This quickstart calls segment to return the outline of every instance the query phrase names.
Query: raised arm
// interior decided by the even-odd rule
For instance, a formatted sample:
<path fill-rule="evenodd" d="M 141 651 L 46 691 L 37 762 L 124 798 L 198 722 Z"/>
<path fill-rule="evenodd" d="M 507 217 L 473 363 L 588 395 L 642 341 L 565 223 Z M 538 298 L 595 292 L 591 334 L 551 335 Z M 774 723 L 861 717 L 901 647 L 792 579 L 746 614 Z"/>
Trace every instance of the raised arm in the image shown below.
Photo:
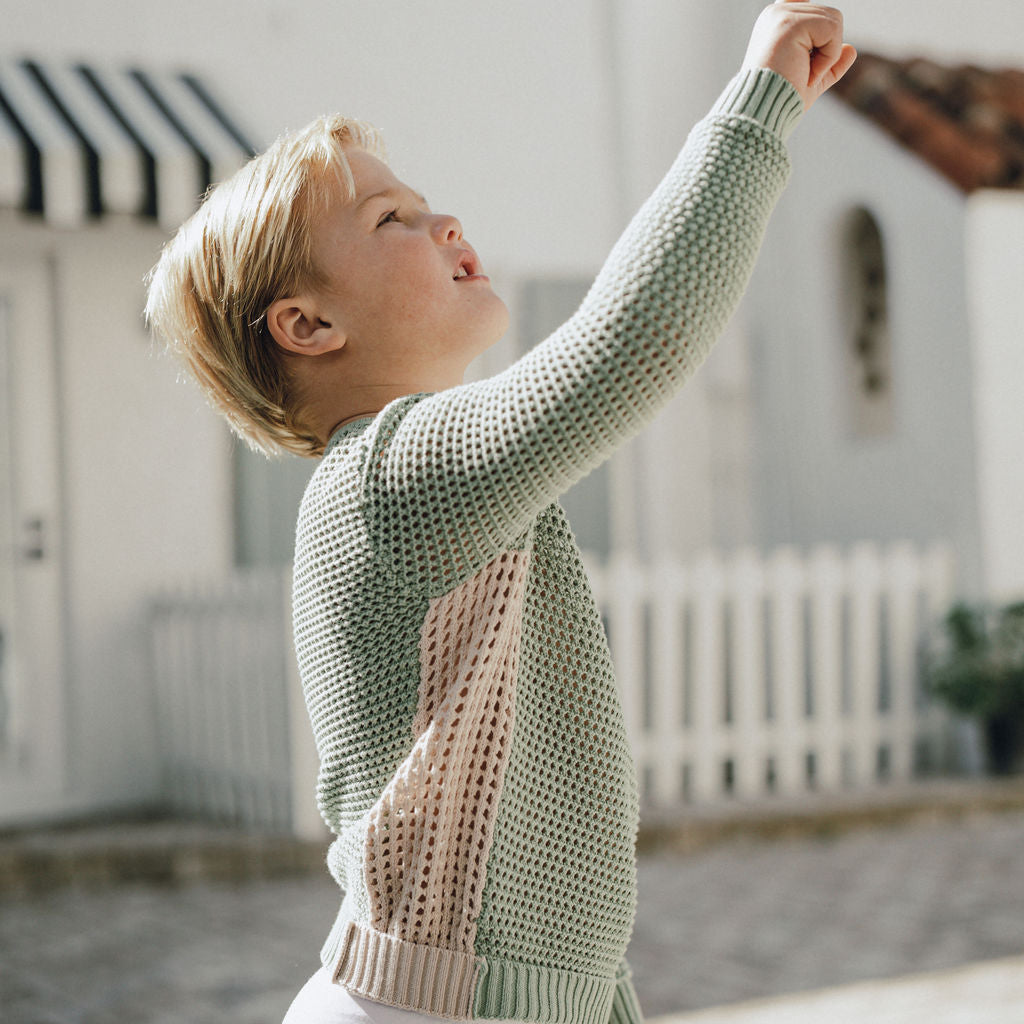
<path fill-rule="evenodd" d="M 789 166 L 784 140 L 804 109 L 852 64 L 852 50 L 841 45 L 842 23 L 837 11 L 791 0 L 768 7 L 756 25 L 743 69 L 731 82 L 708 116 L 697 125 L 668 174 L 619 239 L 578 311 L 561 328 L 502 373 L 490 379 L 421 398 L 400 400 L 378 423 L 366 486 L 398 571 L 430 575 L 440 592 L 517 541 L 539 512 L 647 423 L 701 364 L 744 292 L 770 213 L 787 178 Z"/>

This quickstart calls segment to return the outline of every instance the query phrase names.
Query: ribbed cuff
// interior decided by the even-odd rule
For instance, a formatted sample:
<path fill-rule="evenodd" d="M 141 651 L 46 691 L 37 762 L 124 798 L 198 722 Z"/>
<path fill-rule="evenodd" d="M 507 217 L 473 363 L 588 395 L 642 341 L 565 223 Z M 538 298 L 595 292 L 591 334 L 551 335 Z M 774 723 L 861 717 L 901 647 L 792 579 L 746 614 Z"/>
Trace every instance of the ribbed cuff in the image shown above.
<path fill-rule="evenodd" d="M 479 961 L 469 954 L 415 944 L 349 923 L 345 931 L 339 955 L 333 971 L 332 981 L 352 992 L 389 1005 L 455 1020 L 466 1020 L 470 1015 Z"/>
<path fill-rule="evenodd" d="M 774 71 L 766 69 L 745 69 L 738 73 L 727 86 L 711 110 L 712 115 L 729 115 L 745 117 L 756 121 L 782 139 L 787 139 L 804 113 L 803 102 L 796 88 L 783 76 Z"/>

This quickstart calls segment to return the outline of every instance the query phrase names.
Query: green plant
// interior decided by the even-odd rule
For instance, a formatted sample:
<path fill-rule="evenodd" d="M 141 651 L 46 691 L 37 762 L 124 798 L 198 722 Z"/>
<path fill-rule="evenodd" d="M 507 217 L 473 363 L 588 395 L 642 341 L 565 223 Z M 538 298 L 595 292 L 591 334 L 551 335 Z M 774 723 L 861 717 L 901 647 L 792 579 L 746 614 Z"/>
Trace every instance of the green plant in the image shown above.
<path fill-rule="evenodd" d="M 983 724 L 989 747 L 990 765 L 997 772 L 1011 771 L 1017 763 L 1024 740 L 1024 604 L 1023 600 L 1000 608 L 959 602 L 945 615 L 941 636 L 926 657 L 926 677 L 931 691 L 957 712 L 977 717 Z"/>
<path fill-rule="evenodd" d="M 998 610 L 960 602 L 953 607 L 944 620 L 945 642 L 930 665 L 929 676 L 932 691 L 959 712 L 984 716 L 1020 709 L 1024 714 L 1024 602 L 1015 603 Z"/>

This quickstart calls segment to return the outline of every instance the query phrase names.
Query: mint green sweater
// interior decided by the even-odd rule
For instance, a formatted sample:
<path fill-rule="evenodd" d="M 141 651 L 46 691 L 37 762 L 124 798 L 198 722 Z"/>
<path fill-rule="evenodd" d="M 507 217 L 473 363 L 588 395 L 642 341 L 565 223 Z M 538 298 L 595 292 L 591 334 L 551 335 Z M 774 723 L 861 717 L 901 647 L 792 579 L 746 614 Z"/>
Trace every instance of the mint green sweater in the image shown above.
<path fill-rule="evenodd" d="M 672 169 L 621 237 L 578 312 L 554 334 L 496 377 L 430 395 L 411 395 L 336 431 L 307 489 L 298 523 L 294 589 L 294 639 L 321 762 L 317 800 L 335 836 L 327 861 L 345 896 L 322 955 L 336 982 L 371 999 L 443 1017 L 603 1024 L 641 1019 L 624 957 L 634 918 L 638 790 L 605 635 L 572 534 L 556 498 L 646 424 L 698 367 L 744 291 L 768 217 L 789 172 L 783 140 L 803 110 L 797 91 L 777 74 L 741 72 L 694 131 Z"/>

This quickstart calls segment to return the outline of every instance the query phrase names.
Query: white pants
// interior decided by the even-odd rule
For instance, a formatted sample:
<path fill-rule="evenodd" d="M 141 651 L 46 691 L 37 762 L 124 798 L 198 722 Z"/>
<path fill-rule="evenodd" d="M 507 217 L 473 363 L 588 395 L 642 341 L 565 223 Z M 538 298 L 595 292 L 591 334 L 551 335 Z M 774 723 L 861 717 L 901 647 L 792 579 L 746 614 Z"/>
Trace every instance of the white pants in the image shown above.
<path fill-rule="evenodd" d="M 296 996 L 284 1018 L 282 1024 L 451 1024 L 441 1018 L 378 1003 L 350 993 L 340 985 L 332 983 L 330 974 L 326 968 L 322 968 L 313 975 Z"/>

